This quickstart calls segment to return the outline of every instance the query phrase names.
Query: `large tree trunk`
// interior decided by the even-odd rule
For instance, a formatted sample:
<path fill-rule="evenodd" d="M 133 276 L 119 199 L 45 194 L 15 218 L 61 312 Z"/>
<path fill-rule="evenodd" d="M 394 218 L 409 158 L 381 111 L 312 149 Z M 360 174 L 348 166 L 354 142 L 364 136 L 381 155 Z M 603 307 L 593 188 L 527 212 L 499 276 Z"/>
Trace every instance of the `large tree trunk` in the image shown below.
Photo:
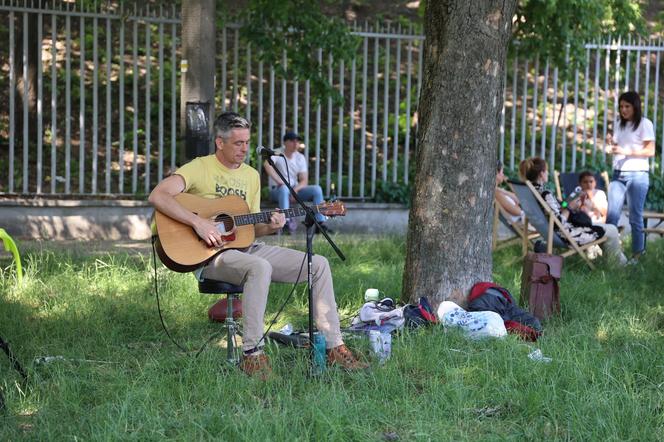
<path fill-rule="evenodd" d="M 511 33 L 511 22 L 517 0 L 470 2 L 466 0 L 445 1 L 428 1 L 425 17 L 425 45 L 423 82 L 419 104 L 420 120 L 418 150 L 416 154 L 417 169 L 410 212 L 406 262 L 404 270 L 403 298 L 413 300 L 420 296 L 427 296 L 435 305 L 448 298 L 464 305 L 469 288 L 476 282 L 492 280 L 491 236 L 492 206 L 496 169 L 496 151 L 499 133 L 499 117 L 503 102 L 503 76 L 507 47 Z"/>
<path fill-rule="evenodd" d="M 208 121 L 211 129 L 215 114 L 215 92 L 214 88 L 215 68 L 215 57 L 210 54 L 216 54 L 215 38 L 216 34 L 215 24 L 216 10 L 216 4 L 214 0 L 190 0 L 182 2 L 182 23 L 181 32 L 183 61 L 188 62 L 188 69 L 182 73 L 181 86 L 181 133 L 186 133 L 186 116 L 187 102 L 197 102 L 208 103 Z M 186 161 L 200 155 L 204 155 L 212 151 L 212 145 L 209 141 L 199 142 L 187 140 L 184 152 Z"/>

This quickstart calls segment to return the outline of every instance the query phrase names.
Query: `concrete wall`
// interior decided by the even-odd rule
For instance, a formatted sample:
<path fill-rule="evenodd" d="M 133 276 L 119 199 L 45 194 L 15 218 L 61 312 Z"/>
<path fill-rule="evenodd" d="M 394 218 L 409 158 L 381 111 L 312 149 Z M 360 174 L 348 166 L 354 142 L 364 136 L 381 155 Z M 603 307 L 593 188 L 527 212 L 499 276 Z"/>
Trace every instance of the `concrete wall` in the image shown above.
<path fill-rule="evenodd" d="M 123 239 L 142 240 L 150 237 L 149 225 L 153 210 L 146 201 L 132 200 L 75 199 L 31 198 L 0 198 L 0 226 L 15 238 L 22 239 L 65 240 L 71 239 L 86 240 L 116 240 Z M 330 227 L 339 232 L 406 234 L 408 215 L 408 209 L 398 204 L 368 203 L 346 202 L 347 216 L 329 220 Z"/>

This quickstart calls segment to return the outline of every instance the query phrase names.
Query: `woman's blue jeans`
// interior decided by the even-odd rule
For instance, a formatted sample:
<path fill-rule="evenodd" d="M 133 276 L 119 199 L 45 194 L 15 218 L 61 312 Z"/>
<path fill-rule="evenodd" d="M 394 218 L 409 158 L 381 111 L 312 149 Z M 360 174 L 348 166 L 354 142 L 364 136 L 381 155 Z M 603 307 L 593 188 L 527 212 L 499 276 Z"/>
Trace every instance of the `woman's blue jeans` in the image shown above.
<path fill-rule="evenodd" d="M 645 239 L 643 217 L 643 212 L 649 185 L 649 175 L 647 171 L 614 171 L 613 178 L 609 185 L 608 196 L 608 201 L 607 224 L 612 224 L 617 226 L 625 199 L 626 197 L 629 210 L 629 220 L 631 228 L 632 242 L 632 249 L 633 253 L 641 253 L 645 248 Z"/>
<path fill-rule="evenodd" d="M 318 205 L 324 202 L 323 193 L 321 187 L 317 185 L 308 185 L 301 189 L 297 192 L 298 196 L 304 201 L 312 201 L 314 205 Z M 279 209 L 286 209 L 290 208 L 290 193 L 288 188 L 284 185 L 270 190 L 270 199 L 278 204 Z M 319 223 L 325 221 L 325 217 L 321 214 L 317 214 L 316 219 Z"/>

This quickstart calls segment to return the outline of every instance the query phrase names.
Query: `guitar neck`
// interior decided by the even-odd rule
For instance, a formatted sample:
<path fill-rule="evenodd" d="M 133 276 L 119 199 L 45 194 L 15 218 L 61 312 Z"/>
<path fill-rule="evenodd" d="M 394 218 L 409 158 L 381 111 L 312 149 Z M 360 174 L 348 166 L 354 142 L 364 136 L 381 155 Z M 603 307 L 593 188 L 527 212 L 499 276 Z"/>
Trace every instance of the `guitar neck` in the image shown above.
<path fill-rule="evenodd" d="M 275 210 L 239 215 L 234 215 L 233 219 L 236 226 L 239 226 L 262 223 L 269 224 L 272 213 L 283 213 L 288 218 L 306 215 L 305 209 L 299 207 Z M 316 206 L 311 206 L 311 209 L 313 209 L 314 213 L 319 213 L 319 208 Z"/>

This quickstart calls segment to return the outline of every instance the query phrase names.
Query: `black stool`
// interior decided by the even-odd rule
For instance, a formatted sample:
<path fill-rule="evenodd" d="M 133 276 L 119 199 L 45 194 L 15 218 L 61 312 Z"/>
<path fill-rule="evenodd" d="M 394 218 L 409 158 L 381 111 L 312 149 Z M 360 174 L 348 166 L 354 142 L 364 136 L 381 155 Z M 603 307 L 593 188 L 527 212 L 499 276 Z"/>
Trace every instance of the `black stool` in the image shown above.
<path fill-rule="evenodd" d="M 226 317 L 224 323 L 227 333 L 227 362 L 235 365 L 239 364 L 239 355 L 237 351 L 236 339 L 236 335 L 241 335 L 238 322 L 233 317 L 233 301 L 238 298 L 243 292 L 243 287 L 222 281 L 207 279 L 201 279 L 198 284 L 200 293 L 221 295 L 226 294 L 227 310 Z"/>

